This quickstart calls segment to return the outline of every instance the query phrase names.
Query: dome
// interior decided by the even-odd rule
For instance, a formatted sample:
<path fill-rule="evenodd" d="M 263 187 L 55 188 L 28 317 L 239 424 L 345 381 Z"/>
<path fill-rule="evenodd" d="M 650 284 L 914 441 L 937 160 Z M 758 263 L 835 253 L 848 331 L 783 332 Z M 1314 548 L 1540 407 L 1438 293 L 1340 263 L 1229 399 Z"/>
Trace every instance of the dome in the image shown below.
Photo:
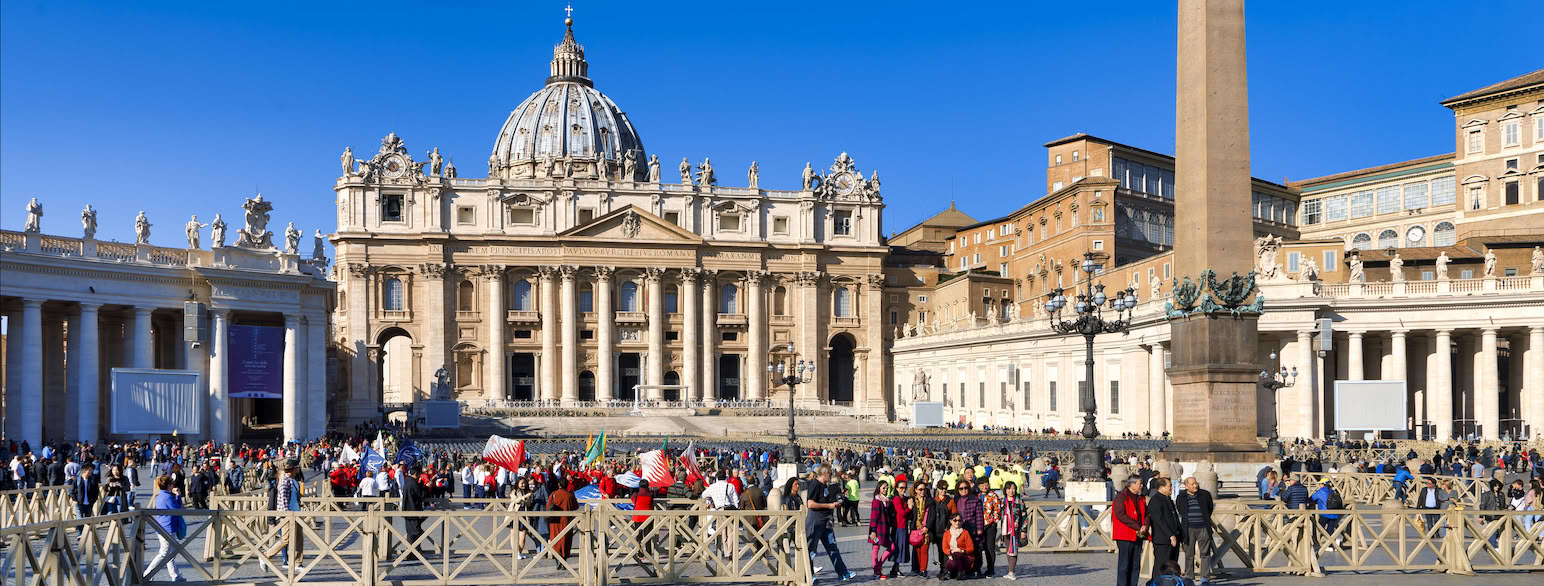
<path fill-rule="evenodd" d="M 491 172 L 508 168 L 513 176 L 529 176 L 534 173 L 581 175 L 581 166 L 570 164 L 548 173 L 535 168 L 534 161 L 561 159 L 592 161 L 597 168 L 618 168 L 631 150 L 639 168 L 646 158 L 640 138 L 624 112 L 608 97 L 593 88 L 593 82 L 588 76 L 582 46 L 575 41 L 572 29 L 572 20 L 567 20 L 568 28 L 562 43 L 555 47 L 550 76 L 545 86 L 521 102 L 511 113 L 498 134 L 490 161 Z"/>

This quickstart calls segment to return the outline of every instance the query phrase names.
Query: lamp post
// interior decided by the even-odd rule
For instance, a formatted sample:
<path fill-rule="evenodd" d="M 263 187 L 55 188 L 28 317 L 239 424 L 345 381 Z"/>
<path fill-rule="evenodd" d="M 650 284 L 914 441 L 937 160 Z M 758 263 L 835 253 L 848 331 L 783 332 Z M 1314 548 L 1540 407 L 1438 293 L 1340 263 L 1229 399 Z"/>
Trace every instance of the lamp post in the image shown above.
<path fill-rule="evenodd" d="M 815 361 L 801 359 L 792 343 L 783 346 L 787 350 L 780 359 L 775 345 L 769 354 L 767 372 L 773 386 L 786 385 L 789 391 L 788 414 L 788 430 L 786 452 L 792 459 L 796 473 L 802 458 L 796 441 L 795 420 L 795 398 L 797 385 L 811 383 L 815 378 Z"/>
<path fill-rule="evenodd" d="M 1280 459 L 1284 454 L 1284 449 L 1279 438 L 1279 419 L 1280 415 L 1278 390 L 1294 386 L 1298 373 L 1296 366 L 1289 370 L 1283 365 L 1276 374 L 1266 370 L 1260 370 L 1261 385 L 1272 392 L 1274 412 L 1272 432 L 1267 446 L 1274 456 Z M 1270 360 L 1274 362 L 1278 355 L 1273 351 L 1269 356 Z"/>
<path fill-rule="evenodd" d="M 1098 434 L 1094 383 L 1095 379 L 1093 349 L 1095 336 L 1101 333 L 1125 333 L 1129 331 L 1132 312 L 1138 301 L 1134 287 L 1116 292 L 1113 297 L 1106 294 L 1104 284 L 1093 284 L 1093 276 L 1098 267 L 1094 260 L 1094 253 L 1086 252 L 1080 267 L 1086 277 L 1084 293 L 1076 293 L 1073 306 L 1076 316 L 1064 318 L 1062 311 L 1068 304 L 1065 289 L 1057 288 L 1047 294 L 1044 307 L 1049 317 L 1051 330 L 1064 334 L 1081 334 L 1086 342 L 1085 377 L 1087 384 L 1080 392 L 1080 402 L 1084 413 L 1083 444 L 1075 450 L 1075 465 L 1073 473 L 1076 480 L 1087 481 L 1103 481 L 1104 450 L 1096 441 Z M 1106 308 L 1114 313 L 1114 320 L 1104 320 L 1102 313 Z"/>

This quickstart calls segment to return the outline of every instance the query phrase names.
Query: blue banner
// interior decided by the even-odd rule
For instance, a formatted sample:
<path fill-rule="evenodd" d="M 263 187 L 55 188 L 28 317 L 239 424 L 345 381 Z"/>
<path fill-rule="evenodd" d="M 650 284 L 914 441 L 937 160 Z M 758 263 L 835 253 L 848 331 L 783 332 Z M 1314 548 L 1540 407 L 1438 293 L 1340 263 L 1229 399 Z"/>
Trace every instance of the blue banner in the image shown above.
<path fill-rule="evenodd" d="M 362 468 L 366 471 L 372 474 L 378 473 L 385 464 L 385 458 L 381 455 L 372 449 L 367 448 L 362 458 Z"/>
<path fill-rule="evenodd" d="M 409 467 L 423 458 L 422 450 L 414 443 L 408 440 L 399 450 L 394 462 L 398 463 L 402 463 Z"/>
<path fill-rule="evenodd" d="M 282 399 L 283 379 L 284 328 L 278 327 L 231 325 L 229 329 L 227 359 L 229 398 Z"/>

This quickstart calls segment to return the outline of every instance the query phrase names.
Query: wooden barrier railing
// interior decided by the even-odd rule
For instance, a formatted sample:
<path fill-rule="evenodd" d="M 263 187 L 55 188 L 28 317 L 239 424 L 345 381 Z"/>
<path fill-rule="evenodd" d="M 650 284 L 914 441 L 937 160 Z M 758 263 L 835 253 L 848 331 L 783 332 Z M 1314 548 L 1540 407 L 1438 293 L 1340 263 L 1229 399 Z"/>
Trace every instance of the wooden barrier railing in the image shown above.
<path fill-rule="evenodd" d="M 1339 493 L 1344 501 L 1365 504 L 1376 504 L 1388 501 L 1412 506 L 1427 478 L 1434 479 L 1439 487 L 1447 491 L 1452 502 L 1471 507 L 1478 507 L 1482 493 L 1486 490 L 1486 479 L 1480 478 L 1414 474 L 1411 479 L 1404 484 L 1402 497 L 1396 486 L 1393 474 L 1355 473 L 1340 472 L 1330 473 L 1293 472 L 1291 476 L 1300 480 L 1312 492 L 1319 485 L 1326 482 Z"/>
<path fill-rule="evenodd" d="M 77 514 L 76 504 L 69 496 L 68 486 L 40 486 L 27 489 L 0 491 L 0 527 L 5 527 L 75 518 Z M 101 513 L 105 504 L 100 498 L 92 507 L 93 516 Z"/>

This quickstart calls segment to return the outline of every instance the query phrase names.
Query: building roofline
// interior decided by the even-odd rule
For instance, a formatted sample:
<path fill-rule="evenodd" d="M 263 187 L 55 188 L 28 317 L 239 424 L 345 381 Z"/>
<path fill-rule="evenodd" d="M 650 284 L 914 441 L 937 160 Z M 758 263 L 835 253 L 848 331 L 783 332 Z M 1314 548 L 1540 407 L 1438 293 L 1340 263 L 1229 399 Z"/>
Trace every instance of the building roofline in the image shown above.
<path fill-rule="evenodd" d="M 1480 99 L 1500 94 L 1544 88 L 1544 69 L 1539 69 L 1451 97 L 1440 102 L 1443 106 L 1451 108 L 1461 103 Z"/>
<path fill-rule="evenodd" d="M 1366 175 L 1369 180 L 1372 175 L 1406 167 L 1410 167 L 1450 161 L 1457 157 L 1454 153 L 1449 152 L 1403 161 L 1337 173 L 1329 175 L 1287 182 L 1288 187 L 1301 190 L 1306 188 Z"/>
<path fill-rule="evenodd" d="M 1165 160 L 1174 163 L 1176 159 L 1174 155 L 1154 151 L 1124 143 L 1103 138 L 1085 133 L 1079 133 L 1050 141 L 1043 145 L 1047 148 L 1079 140 L 1089 140 L 1121 149 L 1129 150 Z M 1284 190 L 1289 189 L 1286 185 L 1257 177 L 1251 176 L 1252 181 L 1280 188 Z"/>

